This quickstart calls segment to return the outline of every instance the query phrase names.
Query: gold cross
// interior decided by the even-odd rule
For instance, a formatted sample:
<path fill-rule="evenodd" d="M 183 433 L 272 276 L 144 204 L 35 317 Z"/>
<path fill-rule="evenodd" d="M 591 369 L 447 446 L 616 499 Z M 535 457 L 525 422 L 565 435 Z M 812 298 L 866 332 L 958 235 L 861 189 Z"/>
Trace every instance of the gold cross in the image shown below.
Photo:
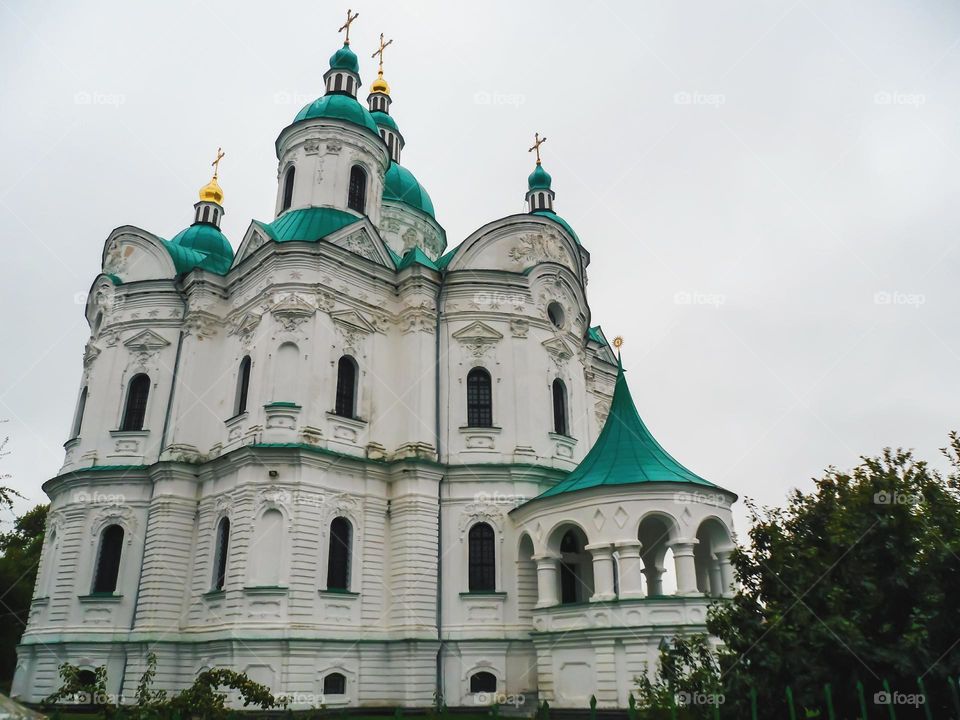
<path fill-rule="evenodd" d="M 351 11 L 352 10 L 348 9 L 347 14 L 347 19 L 343 26 L 339 28 L 338 32 L 346 31 L 345 40 L 345 45 L 350 45 L 349 34 L 350 30 L 350 26 L 354 20 L 356 20 L 360 13 L 355 13 L 351 15 Z"/>
<path fill-rule="evenodd" d="M 535 133 L 535 142 L 533 146 L 529 148 L 528 152 L 536 152 L 536 164 L 541 165 L 540 151 L 540 147 L 547 139 L 546 137 L 540 138 L 538 133 Z"/>
<path fill-rule="evenodd" d="M 371 58 L 376 58 L 379 54 L 379 71 L 382 75 L 383 67 L 383 52 L 386 47 L 393 43 L 393 39 L 390 40 L 385 43 L 384 40 L 384 35 L 382 32 L 380 35 L 380 44 L 378 50 L 371 55 Z"/>
<path fill-rule="evenodd" d="M 222 148 L 218 147 L 217 154 L 215 160 L 211 164 L 214 169 L 213 177 L 216 179 L 218 175 L 218 167 L 220 162 L 225 155 L 225 154 L 222 150 Z"/>

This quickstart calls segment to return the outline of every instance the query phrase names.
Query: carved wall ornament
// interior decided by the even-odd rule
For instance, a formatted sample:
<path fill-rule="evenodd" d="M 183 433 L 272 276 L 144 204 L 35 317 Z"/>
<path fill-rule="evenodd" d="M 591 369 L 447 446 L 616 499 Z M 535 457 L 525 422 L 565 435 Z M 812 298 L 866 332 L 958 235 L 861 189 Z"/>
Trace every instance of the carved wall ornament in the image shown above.
<path fill-rule="evenodd" d="M 376 332 L 376 328 L 354 309 L 335 312 L 330 315 L 336 329 L 342 338 L 344 349 L 357 353 L 362 347 L 368 335 Z"/>
<path fill-rule="evenodd" d="M 231 327 L 229 334 L 239 336 L 241 343 L 248 347 L 251 344 L 254 334 L 259 325 L 262 317 L 249 312 L 241 316 L 237 316 Z"/>
<path fill-rule="evenodd" d="M 360 502 L 356 497 L 341 493 L 326 496 L 321 513 L 321 531 L 324 537 L 328 534 L 331 522 L 337 517 L 344 517 L 349 520 L 353 528 L 355 537 L 360 535 L 362 528 L 362 507 Z"/>
<path fill-rule="evenodd" d="M 319 140 L 315 139 L 309 139 L 304 142 L 304 150 L 305 154 L 310 155 L 315 155 L 319 153 L 320 145 Z"/>
<path fill-rule="evenodd" d="M 293 292 L 274 304 L 270 309 L 271 314 L 284 329 L 290 332 L 294 332 L 315 314 L 316 308 L 297 294 Z"/>
<path fill-rule="evenodd" d="M 555 235 L 539 232 L 526 234 L 520 237 L 518 243 L 508 251 L 509 257 L 516 263 L 526 268 L 542 262 L 554 262 L 562 264 L 572 269 L 572 264 L 569 256 L 560 241 Z"/>
<path fill-rule="evenodd" d="M 502 541 L 502 525 L 504 518 L 504 506 L 493 502 L 479 500 L 468 504 L 463 509 L 459 522 L 459 530 L 460 542 L 464 541 L 467 528 L 477 522 L 486 522 L 494 528 Z"/>
<path fill-rule="evenodd" d="M 472 355 L 474 359 L 479 360 L 486 359 L 495 346 L 503 339 L 503 335 L 493 328 L 480 321 L 476 321 L 451 334 L 453 338 L 459 342 L 464 349 Z"/>
<path fill-rule="evenodd" d="M 335 141 L 329 141 L 326 145 L 326 149 L 327 153 L 332 154 L 339 154 L 342 149 L 342 143 Z"/>
<path fill-rule="evenodd" d="M 563 367 L 574 354 L 573 350 L 560 336 L 556 336 L 541 343 L 559 369 Z"/>
<path fill-rule="evenodd" d="M 210 313 L 201 311 L 188 311 L 184 319 L 183 329 L 185 335 L 192 335 L 201 340 L 216 334 L 221 321 L 216 316 Z"/>
<path fill-rule="evenodd" d="M 121 275 L 127 268 L 130 255 L 133 253 L 134 249 L 133 245 L 126 245 L 116 240 L 111 246 L 104 259 L 103 268 L 103 273 L 110 274 Z"/>
<path fill-rule="evenodd" d="M 425 300 L 416 305 L 410 306 L 400 314 L 400 319 L 401 331 L 405 334 L 418 331 L 429 334 L 433 334 L 435 330 L 436 318 L 435 308 Z"/>
<path fill-rule="evenodd" d="M 529 326 L 529 322 L 525 319 L 519 318 L 515 318 L 510 321 L 511 336 L 519 338 L 525 338 L 528 336 Z"/>
<path fill-rule="evenodd" d="M 367 259 L 377 262 L 384 262 L 365 229 L 360 229 L 333 243 L 351 252 Z"/>
<path fill-rule="evenodd" d="M 135 535 L 137 527 L 137 519 L 132 507 L 116 504 L 105 506 L 96 512 L 90 526 L 90 540 L 92 545 L 96 546 L 102 532 L 108 525 L 117 524 L 123 528 L 127 544 L 131 544 Z"/>
<path fill-rule="evenodd" d="M 316 301 L 319 309 L 329 312 L 336 306 L 336 301 L 335 296 L 331 293 L 326 291 L 316 292 Z"/>

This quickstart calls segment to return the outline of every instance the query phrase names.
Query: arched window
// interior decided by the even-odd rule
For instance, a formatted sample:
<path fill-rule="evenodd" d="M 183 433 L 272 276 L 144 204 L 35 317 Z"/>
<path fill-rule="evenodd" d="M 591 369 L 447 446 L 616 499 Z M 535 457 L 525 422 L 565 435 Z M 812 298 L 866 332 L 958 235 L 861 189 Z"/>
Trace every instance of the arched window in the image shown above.
<path fill-rule="evenodd" d="M 560 543 L 560 592 L 561 604 L 566 604 L 586 602 L 593 593 L 592 566 L 592 559 L 585 549 L 586 541 L 585 537 L 578 529 L 569 529 L 562 537 Z"/>
<path fill-rule="evenodd" d="M 352 535 L 352 528 L 350 522 L 342 517 L 337 517 L 332 522 L 330 528 L 330 542 L 328 558 L 327 590 L 349 590 L 350 578 L 350 566 Z"/>
<path fill-rule="evenodd" d="M 202 222 L 208 222 L 209 218 L 210 208 L 209 206 L 204 206 L 202 216 Z"/>
<path fill-rule="evenodd" d="M 344 695 L 346 691 L 346 679 L 344 675 L 340 673 L 334 672 L 325 676 L 323 682 L 323 691 L 324 695 Z"/>
<path fill-rule="evenodd" d="M 126 404 L 120 430 L 125 431 L 139 431 L 143 429 L 146 409 L 150 386 L 150 378 L 145 374 L 138 374 L 132 378 L 128 385 Z"/>
<path fill-rule="evenodd" d="M 488 523 L 476 523 L 470 530 L 468 536 L 469 552 L 468 567 L 469 583 L 468 588 L 470 592 L 496 591 L 495 550 L 495 533 Z"/>
<path fill-rule="evenodd" d="M 94 593 L 114 593 L 116 590 L 119 571 L 124 534 L 124 530 L 121 526 L 114 524 L 105 528 L 101 534 L 92 591 Z"/>
<path fill-rule="evenodd" d="M 490 672 L 482 671 L 473 674 L 470 678 L 470 693 L 495 693 L 497 690 L 497 677 Z"/>
<path fill-rule="evenodd" d="M 355 360 L 351 357 L 346 355 L 340 358 L 338 365 L 335 405 L 335 414 L 344 417 L 354 418 L 356 407 L 356 389 L 357 367 Z"/>
<path fill-rule="evenodd" d="M 555 433 L 561 435 L 568 435 L 567 418 L 567 397 L 565 385 L 561 379 L 558 378 L 553 381 L 552 387 L 554 430 Z"/>
<path fill-rule="evenodd" d="M 217 591 L 223 590 L 225 585 L 226 570 L 229 547 L 230 523 L 228 518 L 224 517 L 220 521 L 217 528 L 216 535 L 212 584 L 212 590 Z"/>
<path fill-rule="evenodd" d="M 348 208 L 356 211 L 360 213 L 365 213 L 365 208 L 367 175 L 363 168 L 358 165 L 354 165 L 351 169 L 349 185 L 348 202 Z"/>
<path fill-rule="evenodd" d="M 563 329 L 565 316 L 562 306 L 557 302 L 551 302 L 548 306 L 547 311 L 548 317 L 550 321 L 556 328 Z"/>
<path fill-rule="evenodd" d="M 84 412 L 88 389 L 85 385 L 81 391 L 75 412 L 75 415 L 71 435 L 71 439 L 79 436 L 81 431 Z"/>
<path fill-rule="evenodd" d="M 492 427 L 492 395 L 490 374 L 484 369 L 479 367 L 471 370 L 467 377 L 467 426 L 472 427 Z"/>
<path fill-rule="evenodd" d="M 238 374 L 238 380 L 234 415 L 239 415 L 246 412 L 247 406 L 249 384 L 251 365 L 251 357 L 245 356 L 241 361 Z"/>
<path fill-rule="evenodd" d="M 284 179 L 282 202 L 280 211 L 282 212 L 290 208 L 292 204 L 292 198 L 294 186 L 295 174 L 295 167 L 291 165 L 286 172 Z"/>

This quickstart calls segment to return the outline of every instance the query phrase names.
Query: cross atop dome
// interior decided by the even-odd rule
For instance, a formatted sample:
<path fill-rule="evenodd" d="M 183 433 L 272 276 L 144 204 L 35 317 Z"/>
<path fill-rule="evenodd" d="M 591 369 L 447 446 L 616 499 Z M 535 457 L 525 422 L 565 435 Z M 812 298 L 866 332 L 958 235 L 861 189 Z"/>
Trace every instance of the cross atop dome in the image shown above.
<path fill-rule="evenodd" d="M 218 176 L 219 164 L 226 154 L 218 147 L 215 158 L 211 165 L 214 169 L 211 180 L 199 190 L 199 200 L 195 205 L 195 218 L 194 223 L 207 223 L 219 228 L 221 218 L 224 213 L 222 205 L 224 194 L 218 182 Z"/>
<path fill-rule="evenodd" d="M 349 33 L 351 24 L 359 17 L 359 13 L 353 13 L 348 9 L 347 14 L 347 21 L 340 27 L 338 32 L 346 32 L 343 45 L 330 59 L 330 68 L 324 75 L 326 86 L 326 95 L 346 95 L 355 98 L 361 82 L 359 71 L 359 62 L 357 57 L 350 47 Z"/>
<path fill-rule="evenodd" d="M 553 202 L 555 195 L 551 188 L 552 179 L 542 166 L 540 152 L 540 146 L 546 142 L 546 137 L 540 138 L 538 131 L 535 135 L 535 142 L 527 151 L 536 153 L 536 165 L 534 171 L 528 176 L 528 191 L 526 195 L 530 212 L 545 211 L 553 212 Z"/>
<path fill-rule="evenodd" d="M 345 47 L 350 45 L 349 34 L 351 24 L 359 17 L 359 13 L 355 13 L 351 15 L 352 10 L 348 8 L 346 22 L 339 28 L 338 32 L 342 32 L 346 31 L 344 43 Z"/>

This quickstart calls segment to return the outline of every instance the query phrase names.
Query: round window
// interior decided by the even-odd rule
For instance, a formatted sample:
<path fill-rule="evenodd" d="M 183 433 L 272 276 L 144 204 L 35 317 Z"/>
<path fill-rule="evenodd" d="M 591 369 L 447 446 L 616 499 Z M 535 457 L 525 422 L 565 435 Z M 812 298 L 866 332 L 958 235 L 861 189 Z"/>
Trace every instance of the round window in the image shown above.
<path fill-rule="evenodd" d="M 547 309 L 548 316 L 552 324 L 556 327 L 562 329 L 564 324 L 564 312 L 562 306 L 557 302 L 551 302 Z"/>

